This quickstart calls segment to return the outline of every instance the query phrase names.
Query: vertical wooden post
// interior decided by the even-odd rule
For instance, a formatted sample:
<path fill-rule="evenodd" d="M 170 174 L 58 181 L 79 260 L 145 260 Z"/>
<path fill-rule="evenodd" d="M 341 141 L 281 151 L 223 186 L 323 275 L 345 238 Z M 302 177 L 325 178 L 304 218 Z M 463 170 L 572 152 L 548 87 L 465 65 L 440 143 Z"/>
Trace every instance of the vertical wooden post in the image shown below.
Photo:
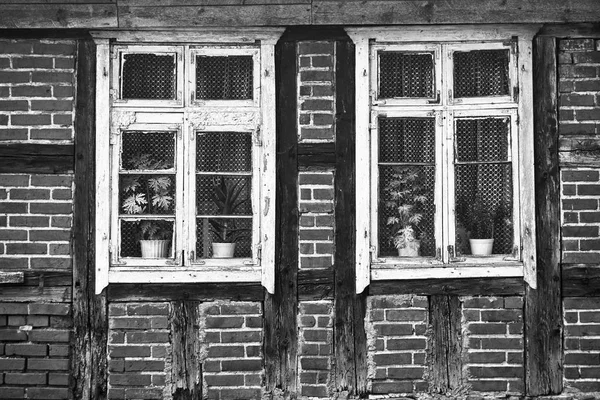
<path fill-rule="evenodd" d="M 107 395 L 107 339 L 108 329 L 106 295 L 95 295 L 94 231 L 95 195 L 94 165 L 95 153 L 95 77 L 96 59 L 95 46 L 92 40 L 78 40 L 77 49 L 77 84 L 75 116 L 75 162 L 73 222 L 72 238 L 73 268 L 73 296 L 72 300 L 73 316 L 73 333 L 71 347 L 71 388 L 74 399 L 93 400 L 105 399 Z"/>
<path fill-rule="evenodd" d="M 354 99 L 355 95 L 354 80 L 354 45 L 348 40 L 336 40 L 336 154 L 335 177 L 335 241 L 336 245 L 334 270 L 335 308 L 334 332 L 336 392 L 348 391 L 353 396 L 367 393 L 367 345 L 364 321 L 366 310 L 366 292 L 360 295 L 355 294 L 356 271 L 355 266 L 355 162 L 355 136 Z"/>
<path fill-rule="evenodd" d="M 199 335 L 199 331 L 200 319 L 198 311 L 199 302 L 193 301 L 176 301 L 171 303 L 170 323 L 171 327 L 172 349 L 171 382 L 171 392 L 174 400 L 194 400 L 202 398 L 202 372 L 200 360 L 201 345 Z"/>
<path fill-rule="evenodd" d="M 296 75 L 297 65 L 296 42 L 281 40 L 276 47 L 276 69 L 277 157 L 276 198 L 278 199 L 276 207 L 275 294 L 265 293 L 264 312 L 264 352 L 266 391 L 272 394 L 281 391 L 285 397 L 295 396 L 297 388 L 297 317 L 298 307 L 297 286 L 298 264 L 298 227 L 297 188 L 298 184 L 297 163 L 297 132 Z"/>
<path fill-rule="evenodd" d="M 563 370 L 562 355 L 562 321 L 560 251 L 560 203 L 559 180 L 557 96 L 557 69 L 556 38 L 540 36 L 534 40 L 533 62 L 534 80 L 533 91 L 535 136 L 534 140 L 536 212 L 537 248 L 537 289 L 526 288 L 525 315 L 525 352 L 526 374 L 526 394 L 532 396 L 558 394 L 562 391 Z"/>

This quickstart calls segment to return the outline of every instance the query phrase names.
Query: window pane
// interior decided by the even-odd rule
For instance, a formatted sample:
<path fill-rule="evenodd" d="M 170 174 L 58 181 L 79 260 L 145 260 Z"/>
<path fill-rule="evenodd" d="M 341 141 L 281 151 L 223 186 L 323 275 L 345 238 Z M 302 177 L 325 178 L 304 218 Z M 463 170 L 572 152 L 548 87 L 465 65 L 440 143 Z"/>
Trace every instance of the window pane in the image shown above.
<path fill-rule="evenodd" d="M 244 100 L 253 98 L 253 56 L 196 56 L 196 98 L 206 100 Z"/>
<path fill-rule="evenodd" d="M 225 176 L 203 175 L 197 175 L 196 180 L 196 191 L 197 215 L 252 215 L 251 192 L 251 176 Z"/>
<path fill-rule="evenodd" d="M 379 162 L 426 163 L 435 163 L 435 120 L 432 118 L 379 118 Z"/>
<path fill-rule="evenodd" d="M 160 219 L 142 218 L 134 220 L 121 220 L 121 238 L 120 257 L 168 258 L 173 258 L 172 246 L 173 242 L 174 223 L 174 219 Z M 151 243 L 145 242 L 148 240 L 156 240 L 161 242 Z"/>
<path fill-rule="evenodd" d="M 435 89 L 434 86 L 434 57 L 432 53 L 421 53 L 399 52 L 386 51 L 378 53 L 379 59 L 379 98 L 433 98 Z"/>
<path fill-rule="evenodd" d="M 457 160 L 455 164 L 455 180 L 456 250 L 458 254 L 473 254 L 471 239 L 493 239 L 492 254 L 511 254 L 513 246 L 513 213 L 512 164 L 508 161 L 509 141 L 509 118 L 486 118 L 484 119 L 460 119 L 456 121 Z"/>
<path fill-rule="evenodd" d="M 176 65 L 176 58 L 175 54 L 153 54 L 139 53 L 137 54 L 122 54 L 123 60 L 121 75 L 122 83 L 122 88 L 121 99 L 161 99 L 163 100 L 175 99 Z"/>
<path fill-rule="evenodd" d="M 252 233 L 252 220 L 250 216 L 247 218 L 197 218 L 197 227 L 196 258 L 213 258 L 213 243 L 219 243 L 225 240 L 233 241 L 235 245 L 233 257 L 246 258 L 252 257 L 251 245 Z"/>
<path fill-rule="evenodd" d="M 122 137 L 121 166 L 122 170 L 162 170 L 174 168 L 175 162 L 175 148 L 176 132 L 170 131 L 123 131 Z"/>
<path fill-rule="evenodd" d="M 508 70 L 509 62 L 509 50 L 476 50 L 478 51 L 458 52 L 454 52 L 454 92 L 456 98 L 467 97 L 498 96 L 509 95 L 509 74 Z"/>
<path fill-rule="evenodd" d="M 197 171 L 218 172 L 250 172 L 252 167 L 251 150 L 251 134 L 247 132 L 208 132 L 206 133 L 198 133 L 197 138 Z"/>

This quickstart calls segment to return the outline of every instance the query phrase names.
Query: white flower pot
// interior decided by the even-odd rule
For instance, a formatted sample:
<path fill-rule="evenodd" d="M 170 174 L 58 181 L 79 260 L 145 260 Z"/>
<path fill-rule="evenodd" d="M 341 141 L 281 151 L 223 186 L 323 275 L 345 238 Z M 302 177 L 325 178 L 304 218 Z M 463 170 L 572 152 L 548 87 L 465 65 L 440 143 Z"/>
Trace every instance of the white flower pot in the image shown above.
<path fill-rule="evenodd" d="M 169 246 L 170 240 L 140 240 L 141 248 L 142 258 L 166 258 L 168 253 Z"/>
<path fill-rule="evenodd" d="M 398 255 L 401 257 L 417 257 L 419 256 L 420 248 L 420 240 L 416 240 L 412 241 L 406 241 L 404 247 L 398 248 Z"/>
<path fill-rule="evenodd" d="M 471 250 L 471 255 L 483 256 L 487 256 L 492 254 L 492 250 L 494 241 L 494 239 L 469 239 Z"/>
<path fill-rule="evenodd" d="M 233 258 L 234 254 L 235 248 L 236 243 L 212 243 L 213 254 L 213 258 Z"/>

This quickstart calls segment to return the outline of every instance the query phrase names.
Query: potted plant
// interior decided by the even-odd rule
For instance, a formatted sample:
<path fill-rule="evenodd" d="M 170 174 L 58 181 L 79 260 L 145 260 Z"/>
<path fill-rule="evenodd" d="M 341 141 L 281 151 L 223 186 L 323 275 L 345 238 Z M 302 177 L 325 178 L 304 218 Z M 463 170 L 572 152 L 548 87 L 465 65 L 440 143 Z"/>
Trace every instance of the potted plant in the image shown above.
<path fill-rule="evenodd" d="M 483 203 L 482 199 L 476 199 L 474 203 L 468 207 L 471 209 L 468 212 L 467 218 L 469 218 L 469 227 L 468 231 L 469 235 L 469 242 L 472 255 L 483 256 L 491 255 L 494 241 L 494 212 Z"/>
<path fill-rule="evenodd" d="M 123 195 L 122 210 L 127 214 L 159 214 L 171 210 L 174 202 L 171 190 L 172 186 L 172 178 L 164 175 L 124 175 L 122 179 L 122 191 Z M 156 220 L 144 219 L 137 223 L 138 230 L 136 237 L 140 242 L 142 258 L 166 258 L 173 233 L 173 222 L 165 220 Z M 149 154 L 142 154 L 129 158 L 127 167 L 136 170 L 156 170 L 168 168 L 167 162 L 155 159 Z"/>
<path fill-rule="evenodd" d="M 428 200 L 428 190 L 425 177 L 420 169 L 416 167 L 400 167 L 395 170 L 385 188 L 386 199 L 383 204 L 392 214 L 387 221 L 387 225 L 391 227 L 393 234 L 389 241 L 397 248 L 399 256 L 408 257 L 414 257 L 419 255 L 421 240 L 425 239 L 425 233 L 421 225 L 424 217 L 426 204 Z"/>
<path fill-rule="evenodd" d="M 213 218 L 209 220 L 211 226 L 211 230 L 215 239 L 212 244 L 213 254 L 213 258 L 232 258 L 234 255 L 236 243 L 240 240 L 247 237 L 250 231 L 248 228 L 241 228 L 237 226 L 237 222 L 235 218 Z M 215 186 L 212 195 L 212 199 L 216 206 L 218 215 L 229 216 L 233 215 L 242 205 L 249 201 L 249 197 L 241 198 L 245 186 L 243 181 L 227 181 L 222 176 Z"/>

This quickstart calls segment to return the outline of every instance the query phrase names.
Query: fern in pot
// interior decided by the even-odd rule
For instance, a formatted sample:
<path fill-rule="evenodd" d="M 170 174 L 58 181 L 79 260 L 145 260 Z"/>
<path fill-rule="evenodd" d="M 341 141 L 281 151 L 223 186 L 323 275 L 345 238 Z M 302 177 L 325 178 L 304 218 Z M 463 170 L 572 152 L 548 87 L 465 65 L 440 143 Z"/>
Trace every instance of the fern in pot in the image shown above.
<path fill-rule="evenodd" d="M 389 181 L 384 189 L 385 196 L 384 207 L 391 213 L 386 222 L 393 232 L 390 241 L 396 248 L 400 257 L 414 257 L 420 254 L 421 240 L 426 239 L 426 234 L 422 226 L 426 209 L 426 204 L 429 200 L 428 195 L 429 191 L 426 185 L 426 178 L 420 169 L 416 167 L 400 167 L 395 169 Z"/>
<path fill-rule="evenodd" d="M 236 218 L 213 218 L 209 220 L 214 239 L 212 243 L 213 254 L 213 258 L 231 258 L 234 256 L 236 243 L 248 237 L 251 230 L 247 228 L 240 227 Z M 245 204 L 250 200 L 248 197 L 243 197 L 245 185 L 242 181 L 228 181 L 222 176 L 214 187 L 212 194 L 212 199 L 216 207 L 218 215 L 227 216 L 233 215 Z"/>
<path fill-rule="evenodd" d="M 148 214 L 153 215 L 173 212 L 174 199 L 172 193 L 173 182 L 172 177 L 163 175 L 139 175 L 125 175 L 121 177 L 122 181 L 121 188 L 123 199 L 121 208 L 125 214 Z M 154 219 L 143 219 L 137 222 L 135 235 L 140 244 L 142 258 L 166 258 L 173 235 L 173 221 Z M 170 168 L 166 162 L 155 159 L 149 154 L 142 154 L 132 157 L 128 162 L 128 167 L 134 170 L 158 170 Z"/>

